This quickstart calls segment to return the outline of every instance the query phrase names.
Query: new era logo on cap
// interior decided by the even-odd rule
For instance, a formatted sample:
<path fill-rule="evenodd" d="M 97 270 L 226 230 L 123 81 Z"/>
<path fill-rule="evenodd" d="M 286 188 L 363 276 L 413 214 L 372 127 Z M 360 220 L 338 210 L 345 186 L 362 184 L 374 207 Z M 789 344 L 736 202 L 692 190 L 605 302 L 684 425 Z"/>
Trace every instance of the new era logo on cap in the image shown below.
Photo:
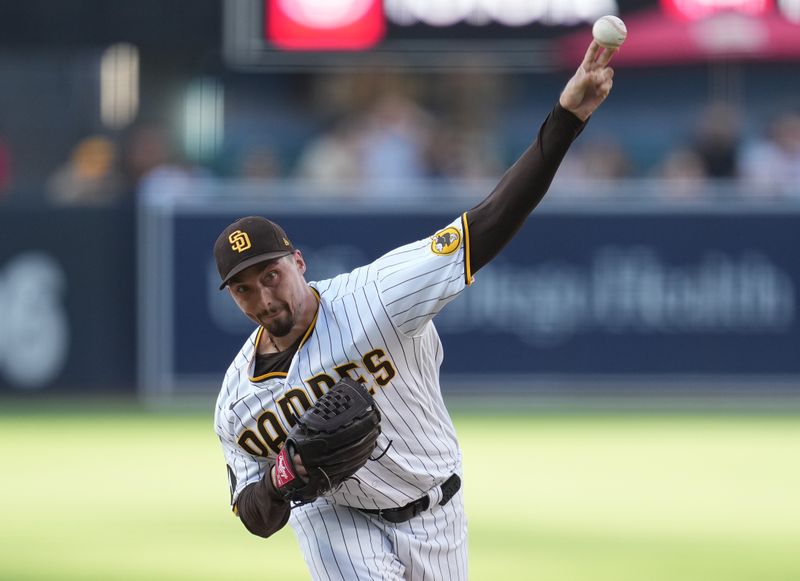
<path fill-rule="evenodd" d="M 214 254 L 216 263 L 222 282 L 220 289 L 224 288 L 232 277 L 253 265 L 285 256 L 294 252 L 294 248 L 281 227 L 265 218 L 258 216 L 249 216 L 237 220 L 226 228 L 219 236 L 214 247 Z"/>

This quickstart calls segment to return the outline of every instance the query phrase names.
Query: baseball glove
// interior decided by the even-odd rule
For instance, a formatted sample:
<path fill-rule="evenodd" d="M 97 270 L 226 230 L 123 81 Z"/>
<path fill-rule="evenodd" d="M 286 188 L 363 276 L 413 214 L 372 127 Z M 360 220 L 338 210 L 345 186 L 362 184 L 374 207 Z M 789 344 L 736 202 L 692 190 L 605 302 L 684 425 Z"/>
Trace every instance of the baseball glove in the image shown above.
<path fill-rule="evenodd" d="M 335 384 L 306 411 L 290 431 L 283 448 L 276 459 L 275 474 L 278 492 L 290 501 L 303 503 L 311 501 L 334 488 L 351 476 L 365 464 L 374 450 L 380 430 L 380 413 L 371 395 L 363 385 L 346 377 Z M 308 475 L 301 477 L 294 462 L 295 453 L 299 456 Z"/>

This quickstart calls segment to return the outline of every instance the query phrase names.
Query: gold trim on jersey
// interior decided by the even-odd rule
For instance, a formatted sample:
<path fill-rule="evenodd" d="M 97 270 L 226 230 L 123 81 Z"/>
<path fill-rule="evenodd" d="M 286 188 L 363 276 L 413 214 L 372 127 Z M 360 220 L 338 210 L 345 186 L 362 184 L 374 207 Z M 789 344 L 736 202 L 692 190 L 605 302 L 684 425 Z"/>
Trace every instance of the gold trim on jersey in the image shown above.
<path fill-rule="evenodd" d="M 321 299 L 317 290 L 310 286 L 310 288 L 317 301 L 317 310 L 297 349 L 299 351 L 308 339 L 315 327 L 318 317 Z M 260 382 L 275 377 L 286 378 L 289 373 L 283 372 L 272 372 L 256 377 L 249 377 L 250 382 Z M 265 330 L 263 326 L 261 326 L 258 331 L 257 336 L 255 341 L 252 365 L 256 355 L 258 352 L 258 347 L 264 331 Z"/>
<path fill-rule="evenodd" d="M 465 278 L 467 287 L 474 282 L 471 269 L 471 259 L 470 240 L 468 222 L 467 212 L 462 213 L 462 228 L 464 235 L 465 272 Z"/>
<path fill-rule="evenodd" d="M 255 382 L 261 382 L 267 379 L 274 378 L 286 378 L 289 374 L 286 372 L 272 372 L 256 377 L 249 377 L 250 381 Z"/>
<path fill-rule="evenodd" d="M 316 298 L 317 302 L 317 309 L 310 325 L 303 337 L 298 347 L 298 351 L 301 349 L 310 336 L 314 329 L 316 324 L 319 312 L 321 301 L 320 296 L 318 292 L 315 288 L 309 287 Z"/>
<path fill-rule="evenodd" d="M 272 378 L 283 378 L 287 377 L 288 373 L 284 372 L 272 372 L 256 377 L 249 377 L 250 382 L 261 382 L 267 379 Z M 264 327 L 263 326 L 259 328 L 255 342 L 253 355 L 253 359 L 250 364 L 252 365 L 258 352 L 258 347 L 264 331 Z"/>

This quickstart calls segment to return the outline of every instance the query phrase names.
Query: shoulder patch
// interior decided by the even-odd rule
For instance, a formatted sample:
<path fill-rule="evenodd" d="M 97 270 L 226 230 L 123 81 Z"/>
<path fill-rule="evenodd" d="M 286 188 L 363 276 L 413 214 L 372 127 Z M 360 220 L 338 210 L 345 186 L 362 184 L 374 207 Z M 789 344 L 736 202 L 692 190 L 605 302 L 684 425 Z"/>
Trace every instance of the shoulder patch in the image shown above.
<path fill-rule="evenodd" d="M 441 255 L 448 255 L 453 253 L 460 247 L 461 241 L 461 235 L 458 229 L 454 227 L 448 227 L 438 232 L 431 237 L 431 250 L 434 254 Z"/>

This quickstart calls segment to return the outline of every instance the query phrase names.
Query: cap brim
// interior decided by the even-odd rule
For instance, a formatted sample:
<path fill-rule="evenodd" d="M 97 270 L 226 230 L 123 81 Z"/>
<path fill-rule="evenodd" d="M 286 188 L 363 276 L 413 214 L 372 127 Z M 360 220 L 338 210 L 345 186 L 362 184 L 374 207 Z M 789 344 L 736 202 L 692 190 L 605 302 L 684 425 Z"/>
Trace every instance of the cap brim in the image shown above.
<path fill-rule="evenodd" d="M 283 257 L 293 253 L 293 251 L 279 251 L 258 255 L 250 258 L 242 262 L 232 269 L 220 285 L 219 290 L 224 289 L 232 278 L 244 270 L 254 265 Z"/>

